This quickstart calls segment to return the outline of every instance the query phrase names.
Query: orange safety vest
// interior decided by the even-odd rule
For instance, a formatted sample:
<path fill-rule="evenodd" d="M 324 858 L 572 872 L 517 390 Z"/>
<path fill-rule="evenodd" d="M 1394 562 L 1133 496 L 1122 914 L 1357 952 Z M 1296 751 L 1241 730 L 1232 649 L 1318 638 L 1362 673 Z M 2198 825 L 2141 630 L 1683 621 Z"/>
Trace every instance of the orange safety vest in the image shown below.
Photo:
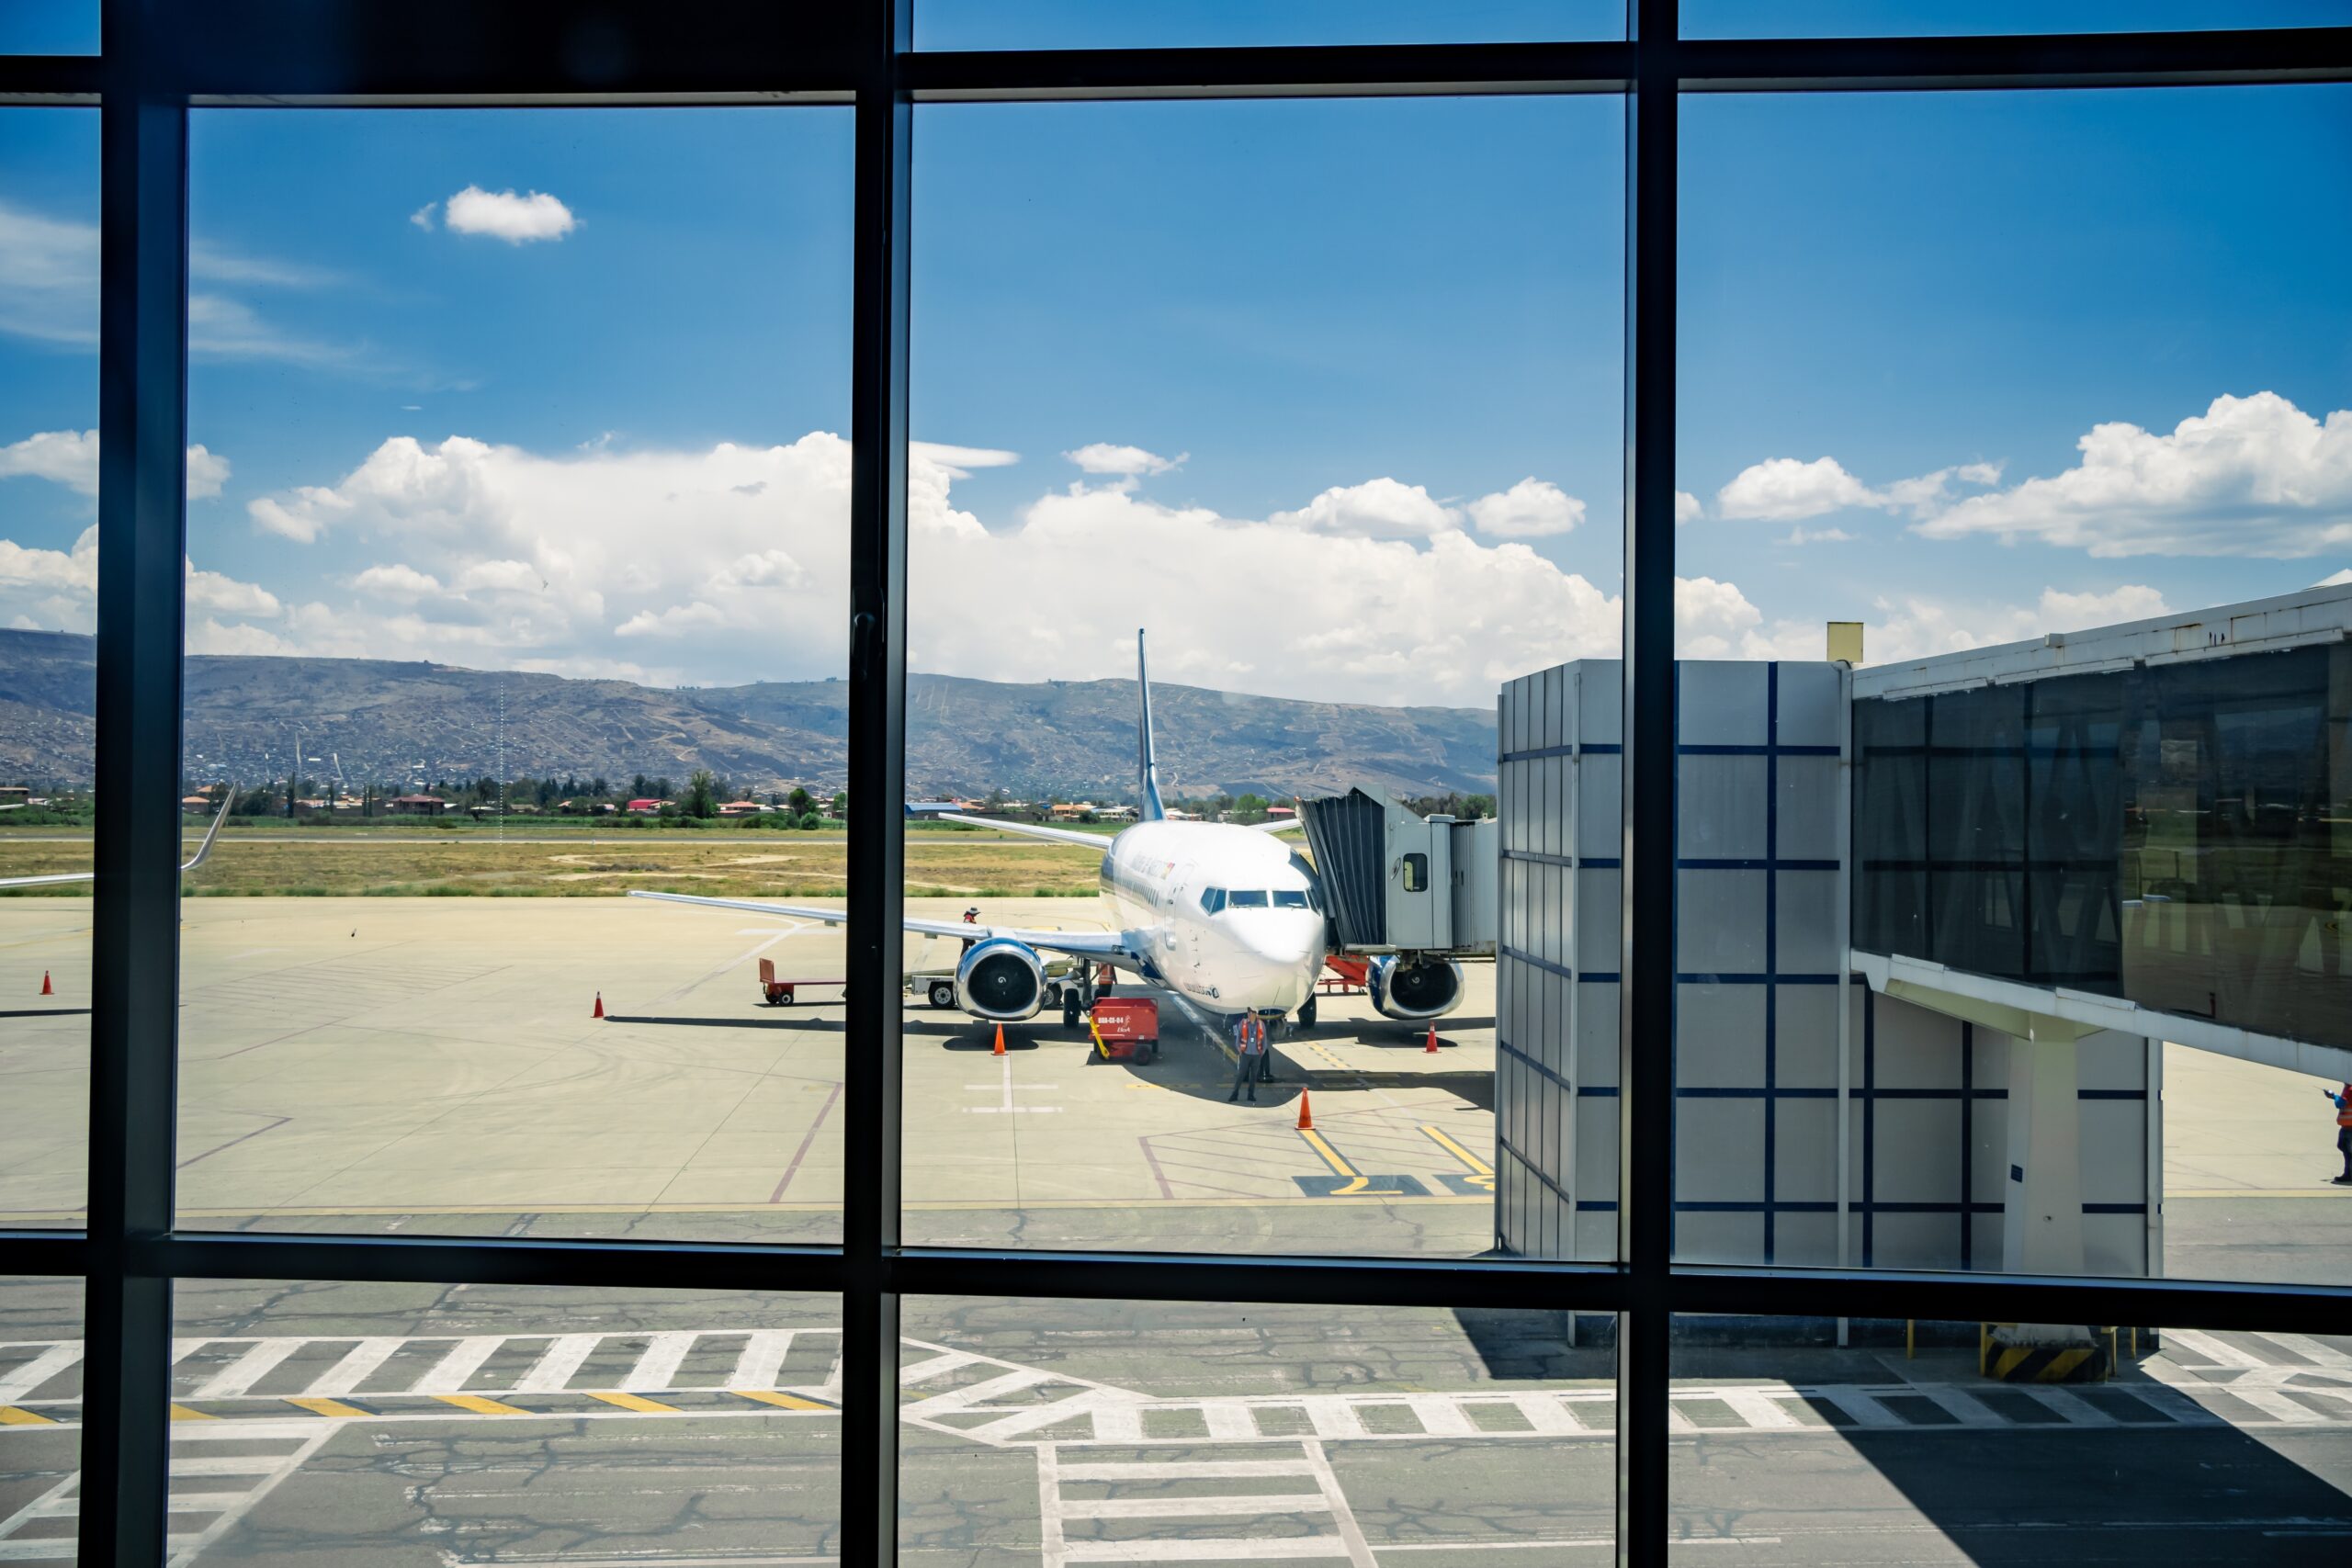
<path fill-rule="evenodd" d="M 1265 1027 L 1262 1019 L 1252 1013 L 1244 1018 L 1241 1030 L 1240 1049 L 1242 1054 L 1254 1055 L 1262 1052 L 1265 1046 Z"/>
<path fill-rule="evenodd" d="M 2337 1097 L 2336 1124 L 2340 1127 L 2352 1128 L 2352 1084 L 2346 1084 L 2343 1094 Z"/>

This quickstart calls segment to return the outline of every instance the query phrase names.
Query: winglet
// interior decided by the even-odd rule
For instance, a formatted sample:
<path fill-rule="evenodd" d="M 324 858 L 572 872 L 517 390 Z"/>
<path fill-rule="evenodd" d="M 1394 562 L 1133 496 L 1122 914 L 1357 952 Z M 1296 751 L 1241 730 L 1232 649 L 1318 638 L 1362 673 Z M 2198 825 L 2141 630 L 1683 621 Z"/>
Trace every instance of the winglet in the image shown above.
<path fill-rule="evenodd" d="M 1138 732 L 1139 820 L 1155 821 L 1164 819 L 1166 815 L 1158 786 L 1150 693 L 1145 650 L 1145 631 L 1139 628 L 1137 636 L 1138 678 L 1140 703 Z"/>
<path fill-rule="evenodd" d="M 181 865 L 182 874 L 194 870 L 202 863 L 211 851 L 216 838 L 234 802 L 236 787 L 232 780 L 226 784 L 220 804 L 195 855 Z"/>

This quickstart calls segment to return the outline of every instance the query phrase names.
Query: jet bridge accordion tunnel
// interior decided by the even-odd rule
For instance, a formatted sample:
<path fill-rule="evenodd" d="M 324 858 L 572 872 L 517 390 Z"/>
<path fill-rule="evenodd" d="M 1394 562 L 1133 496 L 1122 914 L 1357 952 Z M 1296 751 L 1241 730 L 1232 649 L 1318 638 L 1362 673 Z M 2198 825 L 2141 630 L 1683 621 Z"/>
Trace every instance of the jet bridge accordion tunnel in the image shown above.
<path fill-rule="evenodd" d="M 2143 1275 L 2162 1272 L 2162 1065 L 2165 1041 L 2344 1082 L 2352 1067 L 2352 588 L 2340 587 L 1895 665 L 1682 660 L 1678 667 L 1674 1247 L 1683 1261 Z M 1613 1256 L 1617 1168 L 1621 666 L 1584 660 L 1510 682 L 1499 693 L 1496 1243 L 1520 1257 L 1599 1260 Z"/>

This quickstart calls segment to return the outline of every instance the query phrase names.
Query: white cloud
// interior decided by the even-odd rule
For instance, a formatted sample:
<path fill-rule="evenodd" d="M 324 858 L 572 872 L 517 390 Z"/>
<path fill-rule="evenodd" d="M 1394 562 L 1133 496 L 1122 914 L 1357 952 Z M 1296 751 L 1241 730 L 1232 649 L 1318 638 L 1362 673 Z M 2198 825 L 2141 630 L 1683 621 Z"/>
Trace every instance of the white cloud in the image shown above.
<path fill-rule="evenodd" d="M 1879 496 L 1829 456 L 1806 462 L 1786 457 L 1772 458 L 1749 466 L 1719 490 L 1716 499 L 1716 513 L 1723 518 L 1792 522 L 1847 508 L 1879 504 Z"/>
<path fill-rule="evenodd" d="M 436 228 L 435 216 L 438 206 L 437 201 L 429 201 L 410 215 L 409 220 L 413 225 L 429 232 Z"/>
<path fill-rule="evenodd" d="M 98 231 L 96 224 L 53 219 L 0 201 L 0 332 L 51 343 L 94 345 L 98 329 Z"/>
<path fill-rule="evenodd" d="M 1693 493 L 1677 490 L 1674 498 L 1674 510 L 1675 521 L 1679 525 L 1697 520 L 1704 515 L 1703 504 Z"/>
<path fill-rule="evenodd" d="M 1780 543 L 1788 546 L 1801 546 L 1816 543 L 1851 542 L 1854 536 L 1836 527 L 1811 530 L 1796 525 Z"/>
<path fill-rule="evenodd" d="M 1947 601 L 1921 594 L 1880 601 L 1866 627 L 1866 650 L 1871 663 L 1883 664 L 2034 638 L 2053 631 L 2077 631 L 2165 615 L 2169 607 L 2159 591 L 2148 585 L 2125 584 L 2103 591 L 2071 592 L 2047 587 L 2030 606 Z"/>
<path fill-rule="evenodd" d="M 1920 534 L 1939 539 L 1990 535 L 2007 542 L 2027 537 L 2109 558 L 2139 555 L 2301 558 L 2352 545 L 2352 411 L 2335 411 L 2321 422 L 2272 391 L 2243 398 L 2225 395 L 2163 435 L 2123 422 L 2098 424 L 2076 443 L 2082 456 L 2076 466 L 2052 477 L 2030 479 L 2008 490 L 1965 500 L 1918 525 Z"/>
<path fill-rule="evenodd" d="M 1566 494 L 1557 485 L 1530 476 L 1505 491 L 1471 501 L 1464 509 L 1478 531 L 1495 537 L 1533 537 L 1568 534 L 1582 522 L 1587 508 L 1581 500 Z"/>
<path fill-rule="evenodd" d="M 222 359 L 267 359 L 315 367 L 335 366 L 347 361 L 351 353 L 344 347 L 290 334 L 278 328 L 241 300 L 215 293 L 191 290 L 188 300 L 188 344 L 191 353 Z"/>
<path fill-rule="evenodd" d="M 264 588 L 216 572 L 196 569 L 190 561 L 187 569 L 186 602 L 191 610 L 209 610 L 223 615 L 243 616 L 276 616 L 282 611 L 280 602 Z"/>
<path fill-rule="evenodd" d="M 1138 446 L 1095 443 L 1061 454 L 1089 475 L 1145 476 L 1162 474 L 1179 467 L 1188 459 L 1190 454 L 1180 454 L 1174 458 L 1163 457 Z"/>
<path fill-rule="evenodd" d="M 69 430 L 39 433 L 0 448 L 0 478 L 23 476 L 38 478 L 65 485 L 85 495 L 96 496 L 98 487 L 98 433 L 95 430 L 78 432 Z"/>
<path fill-rule="evenodd" d="M 227 458 L 212 453 L 201 444 L 193 444 L 187 449 L 187 496 L 191 501 L 219 496 L 231 474 L 232 466 Z"/>
<path fill-rule="evenodd" d="M 572 231 L 579 222 L 570 209 L 555 196 L 535 190 L 520 197 L 512 189 L 493 193 L 470 184 L 446 200 L 446 226 L 454 232 L 487 235 L 516 245 L 537 241 L 560 240 Z"/>
<path fill-rule="evenodd" d="M 1459 528 L 1460 514 L 1432 499 L 1423 486 L 1405 484 L 1384 476 L 1354 485 L 1328 488 L 1299 510 L 1275 513 L 1270 520 L 1277 525 L 1375 539 L 1410 539 L 1430 537 Z"/>
<path fill-rule="evenodd" d="M 968 478 L 969 470 L 1012 466 L 1019 462 L 1019 454 L 1006 450 L 964 446 L 911 440 L 910 444 L 910 464 L 917 467 L 926 466 L 948 479 Z"/>
<path fill-rule="evenodd" d="M 382 597 L 411 600 L 426 596 L 437 596 L 444 592 L 442 583 L 435 577 L 401 563 L 373 565 L 359 573 L 352 580 L 352 586 L 360 592 Z"/>
<path fill-rule="evenodd" d="M 0 478 L 34 477 L 62 484 L 85 496 L 96 496 L 99 480 L 99 438 L 96 430 L 78 431 L 41 432 L 0 448 Z M 187 479 L 188 499 L 197 500 L 219 495 L 231 473 L 230 460 L 211 452 L 199 443 L 187 448 Z"/>

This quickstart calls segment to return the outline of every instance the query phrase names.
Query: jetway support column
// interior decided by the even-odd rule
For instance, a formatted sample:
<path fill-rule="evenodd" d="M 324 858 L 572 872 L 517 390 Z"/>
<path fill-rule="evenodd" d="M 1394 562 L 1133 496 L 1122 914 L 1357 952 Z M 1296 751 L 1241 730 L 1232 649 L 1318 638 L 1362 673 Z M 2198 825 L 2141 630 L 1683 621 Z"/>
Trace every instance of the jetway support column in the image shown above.
<path fill-rule="evenodd" d="M 2079 1094 L 2078 1027 L 2055 1020 L 2035 1020 L 2036 1027 L 2010 1049 L 2007 1093 L 2007 1155 L 2002 1268 L 2009 1274 L 2080 1275 L 2084 1270 L 2082 1131 Z M 2084 1325 L 2017 1325 L 1997 1336 L 2007 1344 L 2041 1346 L 2087 1344 L 2090 1331 Z"/>

